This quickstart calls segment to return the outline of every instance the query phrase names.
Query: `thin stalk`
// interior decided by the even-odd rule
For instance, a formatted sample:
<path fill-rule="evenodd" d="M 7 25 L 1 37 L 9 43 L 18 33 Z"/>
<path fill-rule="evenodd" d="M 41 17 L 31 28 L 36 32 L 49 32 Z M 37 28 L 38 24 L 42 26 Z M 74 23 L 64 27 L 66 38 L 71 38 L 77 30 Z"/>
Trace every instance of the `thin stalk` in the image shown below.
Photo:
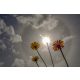
<path fill-rule="evenodd" d="M 54 67 L 54 63 L 52 57 L 48 44 L 47 42 L 47 46 L 50 56 L 53 67 Z"/>
<path fill-rule="evenodd" d="M 38 50 L 36 50 L 38 54 L 42 60 L 45 66 L 47 67 L 46 63 L 45 62 L 41 56 Z"/>
<path fill-rule="evenodd" d="M 39 68 L 38 62 L 36 60 L 35 62 Z"/>
<path fill-rule="evenodd" d="M 61 48 L 60 49 L 60 50 L 64 59 L 66 63 L 67 67 L 69 67 L 68 63 L 65 57 Z"/>

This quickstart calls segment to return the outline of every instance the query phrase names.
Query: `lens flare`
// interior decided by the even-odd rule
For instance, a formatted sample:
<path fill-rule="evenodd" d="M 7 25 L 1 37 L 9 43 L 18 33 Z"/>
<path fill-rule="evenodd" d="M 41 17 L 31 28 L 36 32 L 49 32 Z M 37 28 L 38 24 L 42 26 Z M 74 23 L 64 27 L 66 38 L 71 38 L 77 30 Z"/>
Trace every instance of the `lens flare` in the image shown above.
<path fill-rule="evenodd" d="M 44 44 L 48 44 L 46 43 L 50 44 L 50 38 L 48 37 L 42 37 L 42 41 Z"/>

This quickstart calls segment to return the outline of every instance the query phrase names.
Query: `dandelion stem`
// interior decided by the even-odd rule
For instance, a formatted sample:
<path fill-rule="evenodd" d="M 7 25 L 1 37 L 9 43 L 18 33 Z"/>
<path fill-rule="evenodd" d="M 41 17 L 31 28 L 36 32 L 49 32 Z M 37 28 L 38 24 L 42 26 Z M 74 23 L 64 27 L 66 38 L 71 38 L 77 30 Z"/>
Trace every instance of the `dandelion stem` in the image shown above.
<path fill-rule="evenodd" d="M 38 67 L 39 67 L 38 63 L 39 62 L 35 61 Z"/>
<path fill-rule="evenodd" d="M 67 67 L 69 67 L 68 63 L 65 57 L 61 48 L 60 49 L 60 50 L 64 59 L 66 63 Z"/>
<path fill-rule="evenodd" d="M 50 54 L 51 61 L 54 68 L 54 65 L 51 53 L 47 42 L 47 47 Z"/>
<path fill-rule="evenodd" d="M 47 67 L 47 66 L 45 62 L 41 56 L 38 50 L 36 50 L 38 54 L 42 60 L 46 67 Z"/>

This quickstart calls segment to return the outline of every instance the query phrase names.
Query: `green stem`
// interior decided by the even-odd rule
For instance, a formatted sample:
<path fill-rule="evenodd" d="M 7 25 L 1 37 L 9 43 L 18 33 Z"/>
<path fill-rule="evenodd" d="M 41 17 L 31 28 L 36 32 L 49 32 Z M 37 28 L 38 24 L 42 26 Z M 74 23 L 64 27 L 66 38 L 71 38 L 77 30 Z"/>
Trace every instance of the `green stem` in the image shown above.
<path fill-rule="evenodd" d="M 39 67 L 37 60 L 36 62 L 37 66 Z"/>
<path fill-rule="evenodd" d="M 60 50 L 64 59 L 66 63 L 67 67 L 69 67 L 68 63 L 65 57 L 61 48 L 60 49 Z"/>
<path fill-rule="evenodd" d="M 54 63 L 52 57 L 48 44 L 47 42 L 47 44 L 48 50 L 50 54 L 51 61 L 54 68 Z"/>
<path fill-rule="evenodd" d="M 45 62 L 41 56 L 38 50 L 36 50 L 38 54 L 42 60 L 45 66 L 47 67 L 46 63 Z"/>

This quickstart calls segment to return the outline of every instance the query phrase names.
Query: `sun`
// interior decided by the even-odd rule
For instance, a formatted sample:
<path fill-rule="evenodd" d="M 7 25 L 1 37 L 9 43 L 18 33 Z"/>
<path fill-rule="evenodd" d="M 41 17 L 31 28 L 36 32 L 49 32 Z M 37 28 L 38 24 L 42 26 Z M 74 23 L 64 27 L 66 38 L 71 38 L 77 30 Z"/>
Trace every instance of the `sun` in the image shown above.
<path fill-rule="evenodd" d="M 42 41 L 44 45 L 45 44 L 46 46 L 47 43 L 50 44 L 50 38 L 48 37 L 42 37 Z"/>

